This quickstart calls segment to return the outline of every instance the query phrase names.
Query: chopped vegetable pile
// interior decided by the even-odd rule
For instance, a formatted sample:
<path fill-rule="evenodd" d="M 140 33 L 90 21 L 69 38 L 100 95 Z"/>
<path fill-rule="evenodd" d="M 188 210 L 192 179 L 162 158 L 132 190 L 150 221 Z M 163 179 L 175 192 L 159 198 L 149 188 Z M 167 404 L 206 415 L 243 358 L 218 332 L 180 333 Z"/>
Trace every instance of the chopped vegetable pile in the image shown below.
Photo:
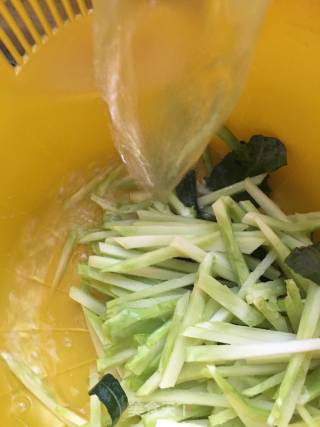
<path fill-rule="evenodd" d="M 103 209 L 103 221 L 100 227 L 90 230 L 73 231 L 62 253 L 54 286 L 57 286 L 76 240 L 91 247 L 91 255 L 77 267 L 83 283 L 80 288 L 71 287 L 70 296 L 81 305 L 98 356 L 96 369 L 91 372 L 89 384 L 91 416 L 89 422 L 56 403 L 44 385 L 27 367 L 7 353 L 1 354 L 9 367 L 28 388 L 68 426 L 103 427 L 117 422 L 146 427 L 200 427 L 205 426 L 244 427 L 316 427 L 320 424 L 320 246 L 312 242 L 312 233 L 320 227 L 320 212 L 287 215 L 268 197 L 267 175 L 287 163 L 286 150 L 280 140 L 254 135 L 246 145 L 238 142 L 230 132 L 221 132 L 231 138 L 233 150 L 213 168 L 207 155 L 204 159 L 209 177 L 201 181 L 192 170 L 170 196 L 167 204 L 153 200 L 135 189 L 132 179 L 119 176 L 119 170 L 112 170 L 72 197 L 72 203 L 87 194 Z M 129 200 L 122 195 L 119 199 L 109 197 L 114 188 L 132 190 Z"/>

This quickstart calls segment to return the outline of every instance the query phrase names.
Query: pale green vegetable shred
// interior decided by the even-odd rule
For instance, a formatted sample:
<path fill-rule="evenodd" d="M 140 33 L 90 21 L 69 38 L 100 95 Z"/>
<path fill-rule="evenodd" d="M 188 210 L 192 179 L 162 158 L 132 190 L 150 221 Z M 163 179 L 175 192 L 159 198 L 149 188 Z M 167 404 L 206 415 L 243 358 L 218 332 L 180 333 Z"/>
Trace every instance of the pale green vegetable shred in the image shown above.
<path fill-rule="evenodd" d="M 172 193 L 167 204 L 135 194 L 136 203 L 122 194 L 115 202 L 108 199 L 109 191 L 135 190 L 134 182 L 117 168 L 100 175 L 72 197 L 67 206 L 71 206 L 86 195 L 103 210 L 102 226 L 77 234 L 79 244 L 91 245 L 91 256 L 77 268 L 83 283 L 80 288 L 70 287 L 70 296 L 81 305 L 98 355 L 95 369 L 91 370 L 89 383 L 91 388 L 106 372 L 115 371 L 129 399 L 129 406 L 119 423 L 144 427 L 242 427 L 313 427 L 320 426 L 320 412 L 317 408 L 320 397 L 320 287 L 291 271 L 284 260 L 293 248 L 309 244 L 311 232 L 320 227 L 320 214 L 288 216 L 258 188 L 265 175 L 247 179 L 224 189 L 199 196 L 198 205 L 212 210 L 213 220 L 197 219 L 194 208 L 187 207 Z M 56 402 L 42 381 L 23 363 L 6 352 L 1 356 L 24 385 L 66 425 L 73 426 L 104 427 L 110 423 L 97 396 L 90 396 L 90 418 L 86 420 Z M 73 230 L 64 247 L 54 283 L 57 287 L 73 247 L 76 234 Z M 246 189 L 252 199 L 238 203 L 230 197 Z M 258 249 L 265 252 L 259 259 L 254 252 Z"/>

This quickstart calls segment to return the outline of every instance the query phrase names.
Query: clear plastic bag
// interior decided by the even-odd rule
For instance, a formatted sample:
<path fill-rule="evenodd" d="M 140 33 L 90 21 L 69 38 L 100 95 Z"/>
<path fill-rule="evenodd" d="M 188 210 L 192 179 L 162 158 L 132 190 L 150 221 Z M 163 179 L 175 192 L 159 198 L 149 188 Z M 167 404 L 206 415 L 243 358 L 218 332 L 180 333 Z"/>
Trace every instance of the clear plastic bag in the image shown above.
<path fill-rule="evenodd" d="M 197 161 L 213 134 L 227 117 L 237 101 L 247 71 L 251 53 L 268 0 L 97 0 L 95 11 L 95 62 L 97 79 L 102 96 L 108 106 L 116 146 L 129 170 L 147 188 L 158 196 L 172 189 L 192 165 Z"/>

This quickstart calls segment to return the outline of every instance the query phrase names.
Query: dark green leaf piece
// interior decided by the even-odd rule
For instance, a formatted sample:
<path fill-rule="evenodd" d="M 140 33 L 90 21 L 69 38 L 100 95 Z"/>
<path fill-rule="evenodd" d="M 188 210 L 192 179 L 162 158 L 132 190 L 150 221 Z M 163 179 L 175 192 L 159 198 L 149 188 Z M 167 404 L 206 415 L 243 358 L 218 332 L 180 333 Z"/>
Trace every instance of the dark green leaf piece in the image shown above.
<path fill-rule="evenodd" d="M 206 180 L 208 187 L 212 191 L 217 190 L 243 180 L 248 177 L 252 177 L 260 174 L 272 172 L 287 164 L 287 158 L 286 147 L 279 139 L 260 135 L 256 135 L 251 137 L 248 143 L 241 143 L 239 147 L 226 155 L 220 163 L 216 165 L 209 177 Z"/>
<path fill-rule="evenodd" d="M 292 251 L 285 261 L 288 266 L 294 271 L 304 277 L 310 280 L 319 285 L 320 285 L 320 242 L 318 242 L 309 246 L 297 248 Z"/>
<path fill-rule="evenodd" d="M 196 174 L 195 170 L 190 170 L 185 176 L 176 188 L 176 193 L 178 197 L 183 204 L 188 207 L 197 207 L 197 185 Z"/>
<path fill-rule="evenodd" d="M 112 420 L 112 426 L 114 426 L 119 420 L 122 414 L 126 409 L 128 405 L 128 401 L 127 397 L 118 380 L 110 374 L 106 374 L 89 392 L 89 395 L 96 395 L 99 399 L 105 406 Z"/>

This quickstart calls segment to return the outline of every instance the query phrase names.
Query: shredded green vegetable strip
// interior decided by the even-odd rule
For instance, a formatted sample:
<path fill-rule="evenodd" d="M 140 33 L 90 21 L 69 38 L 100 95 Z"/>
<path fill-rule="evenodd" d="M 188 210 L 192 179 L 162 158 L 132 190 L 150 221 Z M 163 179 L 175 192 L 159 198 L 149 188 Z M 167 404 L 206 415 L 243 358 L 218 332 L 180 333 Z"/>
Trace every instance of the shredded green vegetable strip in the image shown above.
<path fill-rule="evenodd" d="M 70 297 L 82 306 L 89 331 L 98 354 L 96 369 L 91 370 L 90 387 L 111 370 L 116 373 L 129 400 L 129 406 L 122 417 L 126 423 L 143 427 L 198 427 L 203 426 L 244 427 L 314 427 L 320 425 L 320 411 L 317 407 L 320 395 L 320 287 L 295 273 L 286 265 L 285 260 L 292 249 L 308 244 L 310 231 L 320 228 L 320 213 L 288 216 L 258 188 L 265 174 L 198 197 L 199 208 L 206 206 L 212 210 L 213 220 L 195 218 L 196 210 L 186 206 L 172 193 L 167 204 L 146 199 L 133 204 L 124 191 L 112 204 L 105 195 L 113 189 L 132 189 L 134 183 L 117 168 L 101 175 L 73 196 L 68 206 L 88 195 L 103 211 L 103 221 L 100 227 L 71 234 L 64 246 L 55 276 L 54 287 L 59 284 L 77 239 L 80 244 L 86 244 L 91 251 L 88 261 L 79 265 L 78 270 L 82 283 L 80 288 L 70 287 Z M 17 376 L 58 418 L 70 426 L 106 427 L 110 422 L 96 396 L 90 396 L 90 421 L 85 420 L 55 402 L 41 381 L 23 364 L 6 352 L 1 356 Z M 257 204 L 257 208 L 249 198 L 238 203 L 231 197 L 246 190 Z M 223 130 L 221 134 L 232 145 L 236 144 L 234 137 Z M 259 258 L 254 253 L 258 248 L 262 254 Z"/>

